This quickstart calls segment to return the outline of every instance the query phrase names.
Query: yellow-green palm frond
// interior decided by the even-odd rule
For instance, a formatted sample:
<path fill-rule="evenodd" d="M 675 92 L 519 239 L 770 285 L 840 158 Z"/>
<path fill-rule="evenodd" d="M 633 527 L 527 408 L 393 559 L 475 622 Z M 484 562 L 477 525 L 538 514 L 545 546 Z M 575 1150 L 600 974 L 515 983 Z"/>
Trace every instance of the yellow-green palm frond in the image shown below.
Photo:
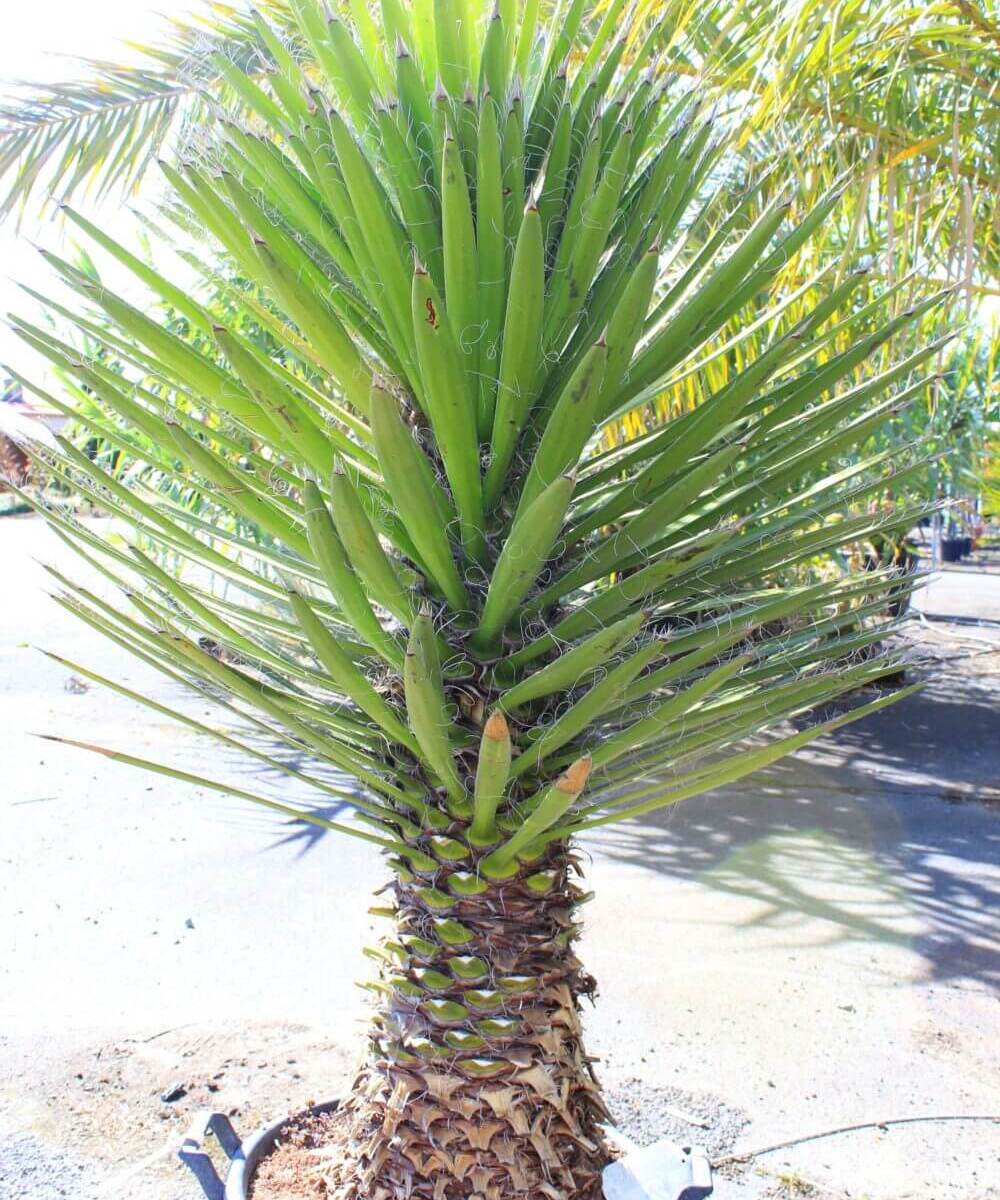
<path fill-rule="evenodd" d="M 137 186 L 171 134 L 181 129 L 185 121 L 197 126 L 211 119 L 213 99 L 225 100 L 231 93 L 226 81 L 228 68 L 258 74 L 273 65 L 269 51 L 247 11 L 224 4 L 210 4 L 196 18 L 168 20 L 157 44 L 126 43 L 135 64 L 83 59 L 81 79 L 39 87 L 27 81 L 9 84 L 7 98 L 0 103 L 0 220 L 35 198 L 44 204 L 69 199 L 88 189 L 98 197 L 116 188 L 127 194 Z M 267 0 L 257 7 L 271 16 L 279 30 L 286 31 L 290 18 L 283 0 Z"/>

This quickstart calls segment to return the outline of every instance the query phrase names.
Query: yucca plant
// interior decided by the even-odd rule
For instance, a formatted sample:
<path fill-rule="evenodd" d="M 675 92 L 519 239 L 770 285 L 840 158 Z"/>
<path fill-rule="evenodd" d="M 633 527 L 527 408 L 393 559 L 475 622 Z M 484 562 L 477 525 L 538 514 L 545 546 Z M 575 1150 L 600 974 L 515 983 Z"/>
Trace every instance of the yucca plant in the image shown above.
<path fill-rule="evenodd" d="M 48 261 L 100 316 L 58 308 L 125 365 L 117 373 L 25 321 L 14 321 L 26 340 L 84 386 L 93 404 L 80 418 L 129 457 L 210 500 L 200 511 L 143 488 L 143 472 L 108 474 L 66 441 L 34 452 L 137 536 L 129 547 L 52 511 L 54 529 L 124 592 L 119 605 L 58 575 L 60 602 L 129 652 L 242 717 L 255 737 L 213 728 L 72 663 L 72 669 L 356 808 L 357 821 L 332 822 L 250 790 L 101 747 L 107 756 L 248 800 L 381 847 L 392 876 L 367 1058 L 338 1118 L 338 1154 L 324 1159 L 330 1195 L 430 1197 L 599 1194 L 605 1112 L 581 1035 L 579 1003 L 594 987 L 574 953 L 580 892 L 572 840 L 590 829 L 640 816 L 735 780 L 888 701 L 882 697 L 817 725 L 746 740 L 899 669 L 898 658 L 871 652 L 890 626 L 865 624 L 900 583 L 879 573 L 804 584 L 795 567 L 902 521 L 872 503 L 909 469 L 917 446 L 853 454 L 919 387 L 908 382 L 935 346 L 843 392 L 836 385 L 920 311 L 897 315 L 843 350 L 830 347 L 874 308 L 852 304 L 852 274 L 786 329 L 780 297 L 767 318 L 774 335 L 755 358 L 694 410 L 628 443 L 602 437 L 771 284 L 784 263 L 835 208 L 842 184 L 804 213 L 782 198 L 749 224 L 741 219 L 751 198 L 732 192 L 730 217 L 691 255 L 683 238 L 712 183 L 721 133 L 692 94 L 676 94 L 617 37 L 621 1 L 592 23 L 585 0 L 573 0 L 553 25 L 538 24 L 537 5 L 450 0 L 410 7 L 385 0 L 379 22 L 359 3 L 353 25 L 326 15 L 317 0 L 294 0 L 294 19 L 320 70 L 306 70 L 261 18 L 256 27 L 278 66 L 265 85 L 230 72 L 249 119 L 229 120 L 194 160 L 165 168 L 191 224 L 205 228 L 271 302 L 256 309 L 284 356 L 269 355 L 80 216 L 76 222 L 189 321 L 192 341 L 51 254 Z M 316 769 L 288 766 L 283 749 L 313 756 Z"/>

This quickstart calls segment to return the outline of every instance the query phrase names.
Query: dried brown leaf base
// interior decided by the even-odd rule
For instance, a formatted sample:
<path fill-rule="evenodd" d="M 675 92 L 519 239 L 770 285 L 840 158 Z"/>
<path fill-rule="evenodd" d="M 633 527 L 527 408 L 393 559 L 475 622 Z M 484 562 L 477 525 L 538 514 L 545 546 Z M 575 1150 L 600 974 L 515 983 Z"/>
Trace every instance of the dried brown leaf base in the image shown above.
<path fill-rule="evenodd" d="M 531 1161 L 536 1157 L 532 1145 L 495 1143 L 492 1156 L 476 1153 L 463 1179 L 432 1161 L 441 1148 L 424 1142 L 423 1153 L 427 1171 L 421 1179 L 406 1164 L 391 1183 L 388 1175 L 365 1191 L 357 1159 L 359 1122 L 346 1110 L 315 1116 L 304 1116 L 290 1123 L 272 1152 L 261 1162 L 250 1186 L 249 1200 L 330 1200 L 334 1197 L 356 1197 L 360 1200 L 388 1200 L 392 1197 L 439 1195 L 453 1199 L 516 1195 L 519 1200 L 552 1200 L 573 1197 L 582 1200 L 600 1200 L 600 1173 L 611 1153 L 596 1163 L 586 1161 L 586 1153 L 573 1149 L 552 1182 L 540 1178 Z M 527 1184 L 533 1176 L 535 1184 L 515 1191 L 497 1185 L 497 1180 L 520 1178 Z M 586 1190 L 564 1191 L 555 1180 L 570 1178 L 586 1181 Z M 450 1162 L 462 1166 L 457 1155 Z"/>
<path fill-rule="evenodd" d="M 433 882 L 398 876 L 392 886 L 395 930 L 381 947 L 382 973 L 376 988 L 381 1001 L 373 1023 L 368 1057 L 338 1112 L 301 1123 L 261 1167 L 251 1196 L 256 1200 L 600 1200 L 602 1171 L 612 1155 L 601 1130 L 607 1114 L 583 1043 L 578 1002 L 595 987 L 571 949 L 579 929 L 575 913 L 583 896 L 572 880 L 577 864 L 565 846 L 556 847 L 530 875 L 483 886 L 473 895 L 449 898 L 444 876 Z"/>

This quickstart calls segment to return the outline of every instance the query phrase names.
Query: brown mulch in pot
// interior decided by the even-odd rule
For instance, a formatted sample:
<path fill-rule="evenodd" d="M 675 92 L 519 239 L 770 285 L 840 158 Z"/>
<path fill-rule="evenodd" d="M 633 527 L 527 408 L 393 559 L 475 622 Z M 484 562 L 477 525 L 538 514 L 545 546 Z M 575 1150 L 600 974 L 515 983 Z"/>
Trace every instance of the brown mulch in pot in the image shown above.
<path fill-rule="evenodd" d="M 341 1154 L 340 1139 L 342 1125 L 337 1112 L 298 1117 L 286 1127 L 272 1150 L 261 1162 L 251 1181 L 248 1200 L 326 1200 L 328 1194 L 324 1166 L 331 1157 Z"/>

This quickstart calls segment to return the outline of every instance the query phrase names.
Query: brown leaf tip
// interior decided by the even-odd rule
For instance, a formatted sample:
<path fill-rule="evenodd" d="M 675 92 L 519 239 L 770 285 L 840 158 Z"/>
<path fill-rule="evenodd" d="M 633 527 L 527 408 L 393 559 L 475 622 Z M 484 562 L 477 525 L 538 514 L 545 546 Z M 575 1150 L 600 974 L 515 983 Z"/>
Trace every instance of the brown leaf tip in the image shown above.
<path fill-rule="evenodd" d="M 509 728 L 506 720 L 502 713 L 498 712 L 492 712 L 486 722 L 484 728 L 484 736 L 492 740 L 499 741 L 505 740 L 509 738 Z"/>
<path fill-rule="evenodd" d="M 592 769 L 592 757 L 588 754 L 573 762 L 558 780 L 555 786 L 562 792 L 575 794 L 581 792 L 586 784 Z"/>

